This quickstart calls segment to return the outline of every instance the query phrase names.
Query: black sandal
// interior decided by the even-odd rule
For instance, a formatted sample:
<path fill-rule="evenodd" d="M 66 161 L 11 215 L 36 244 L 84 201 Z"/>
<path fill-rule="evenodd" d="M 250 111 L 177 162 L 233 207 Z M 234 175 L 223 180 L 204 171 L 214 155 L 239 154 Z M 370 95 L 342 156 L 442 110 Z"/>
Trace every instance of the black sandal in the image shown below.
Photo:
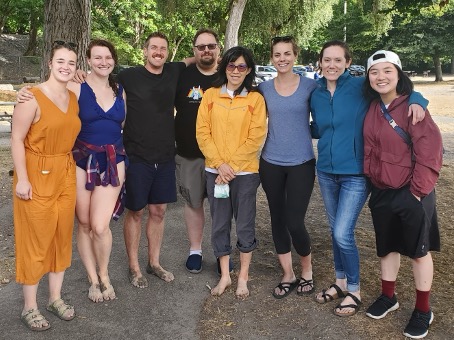
<path fill-rule="evenodd" d="M 350 293 L 347 293 L 346 296 L 351 297 L 355 303 L 356 304 L 351 304 L 345 305 L 339 304 L 334 308 L 333 313 L 338 316 L 342 317 L 346 317 L 355 315 L 358 311 L 362 303 L 357 297 Z M 341 310 L 345 308 L 350 308 L 354 309 L 353 311 L 346 313 L 340 313 L 335 309 L 339 309 Z"/>
<path fill-rule="evenodd" d="M 299 280 L 297 279 L 293 282 L 280 282 L 275 288 L 272 293 L 273 297 L 277 299 L 281 299 L 286 297 L 287 296 L 298 286 L 299 282 Z M 275 291 L 277 287 L 280 291 L 280 292 L 284 291 L 284 294 L 280 295 L 275 293 Z"/>
<path fill-rule="evenodd" d="M 297 289 L 297 295 L 303 296 L 301 295 L 307 295 L 311 294 L 314 290 L 314 283 L 313 279 L 311 279 L 307 280 L 302 277 L 301 276 Z M 311 287 L 310 288 L 309 290 L 304 291 L 303 288 L 307 286 Z"/>
<path fill-rule="evenodd" d="M 347 292 L 341 290 L 341 289 L 338 285 L 334 284 L 333 284 L 327 289 L 323 289 L 321 293 L 321 298 L 323 299 L 317 298 L 317 294 L 315 297 L 315 301 L 321 304 L 322 304 L 333 301 L 333 300 L 345 297 Z M 336 293 L 332 295 L 327 293 L 326 293 L 329 288 L 334 288 L 336 291 Z"/>

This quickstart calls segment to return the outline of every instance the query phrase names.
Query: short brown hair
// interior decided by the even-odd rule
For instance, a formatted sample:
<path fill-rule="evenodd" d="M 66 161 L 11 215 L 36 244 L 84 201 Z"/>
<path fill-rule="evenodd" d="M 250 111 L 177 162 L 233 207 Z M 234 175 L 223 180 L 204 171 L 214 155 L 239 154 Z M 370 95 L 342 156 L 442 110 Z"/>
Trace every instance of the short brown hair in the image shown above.
<path fill-rule="evenodd" d="M 270 53 L 272 58 L 274 47 L 275 45 L 279 43 L 291 43 L 292 45 L 292 49 L 295 56 L 299 55 L 298 54 L 299 48 L 293 36 L 276 36 L 271 39 L 271 49 Z"/>
<path fill-rule="evenodd" d="M 155 37 L 163 39 L 167 42 L 167 45 L 169 45 L 169 41 L 167 37 L 164 33 L 157 31 L 156 32 L 152 32 L 147 38 L 144 45 L 145 48 L 148 48 L 149 41 L 150 39 Z"/>

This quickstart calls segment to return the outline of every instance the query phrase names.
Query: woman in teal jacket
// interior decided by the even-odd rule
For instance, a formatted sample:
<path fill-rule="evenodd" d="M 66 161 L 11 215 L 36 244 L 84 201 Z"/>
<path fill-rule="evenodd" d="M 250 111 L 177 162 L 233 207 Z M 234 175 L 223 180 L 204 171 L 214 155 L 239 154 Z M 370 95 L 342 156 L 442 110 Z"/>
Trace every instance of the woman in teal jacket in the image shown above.
<path fill-rule="evenodd" d="M 361 303 L 360 296 L 359 255 L 354 236 L 356 222 L 369 193 L 369 184 L 363 172 L 363 122 L 369 106 L 369 101 L 363 96 L 362 89 L 365 78 L 352 77 L 347 70 L 351 63 L 351 53 L 346 43 L 339 41 L 330 41 L 325 44 L 320 52 L 319 61 L 323 77 L 319 81 L 321 86 L 313 91 L 311 98 L 311 110 L 313 121 L 311 125 L 312 136 L 319 139 L 317 147 L 318 151 L 317 172 L 319 184 L 330 226 L 331 232 L 336 282 L 316 295 L 315 300 L 321 304 L 340 298 L 345 299 L 334 308 L 334 314 L 340 316 L 351 316 L 357 312 Z M 421 95 L 413 92 L 409 104 L 416 103 L 420 105 L 411 105 L 414 113 L 413 123 L 423 119 L 425 107 L 428 103 Z"/>

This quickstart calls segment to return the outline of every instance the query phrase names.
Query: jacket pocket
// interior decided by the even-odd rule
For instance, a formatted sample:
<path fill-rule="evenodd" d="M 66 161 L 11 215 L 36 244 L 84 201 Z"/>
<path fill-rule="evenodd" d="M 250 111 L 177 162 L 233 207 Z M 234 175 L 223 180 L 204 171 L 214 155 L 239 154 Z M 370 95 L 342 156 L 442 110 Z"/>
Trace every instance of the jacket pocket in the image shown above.
<path fill-rule="evenodd" d="M 392 188 L 399 188 L 408 183 L 411 178 L 412 172 L 412 164 L 411 159 L 407 153 L 399 154 L 395 154 L 387 152 L 382 151 L 380 158 L 380 163 L 381 164 L 377 165 L 381 172 L 380 176 L 383 183 Z"/>

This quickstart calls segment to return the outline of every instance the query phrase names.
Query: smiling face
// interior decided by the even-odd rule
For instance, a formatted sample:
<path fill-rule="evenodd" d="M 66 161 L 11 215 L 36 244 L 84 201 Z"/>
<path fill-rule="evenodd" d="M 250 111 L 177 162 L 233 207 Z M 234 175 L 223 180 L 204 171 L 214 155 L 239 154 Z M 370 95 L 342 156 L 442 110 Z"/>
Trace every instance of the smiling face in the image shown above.
<path fill-rule="evenodd" d="M 162 38 L 158 37 L 153 37 L 149 39 L 148 44 L 143 51 L 146 59 L 146 63 L 145 67 L 151 72 L 161 72 L 164 65 L 168 57 L 168 45 L 166 40 Z"/>
<path fill-rule="evenodd" d="M 232 91 L 238 89 L 245 79 L 247 74 L 251 73 L 251 67 L 249 69 L 243 56 L 239 56 L 235 61 L 228 62 L 226 70 L 227 81 L 227 88 Z"/>
<path fill-rule="evenodd" d="M 219 57 L 220 52 L 220 48 L 217 42 L 215 37 L 211 34 L 207 33 L 201 33 L 197 38 L 194 45 L 193 49 L 195 60 L 197 66 L 205 70 L 215 68 L 217 67 L 217 61 Z M 196 46 L 200 48 L 204 47 L 201 52 Z M 214 48 L 215 49 L 209 49 Z"/>
<path fill-rule="evenodd" d="M 323 55 L 320 61 L 320 68 L 321 66 L 323 76 L 326 78 L 327 82 L 336 83 L 338 78 L 340 77 L 351 64 L 351 60 L 347 60 L 345 56 L 345 50 L 340 46 L 335 45 L 326 48 L 323 52 Z"/>
<path fill-rule="evenodd" d="M 379 94 L 385 104 L 389 103 L 398 96 L 397 91 L 397 86 L 399 79 L 398 70 L 397 72 L 396 66 L 389 62 L 384 62 L 382 63 L 378 63 L 374 65 L 369 69 L 368 76 L 369 81 L 372 88 L 374 90 Z"/>
<path fill-rule="evenodd" d="M 77 56 L 75 52 L 66 48 L 59 48 L 54 51 L 52 58 L 49 62 L 50 76 L 61 82 L 68 82 L 74 77 L 76 69 L 77 60 Z"/>
<path fill-rule="evenodd" d="M 288 42 L 279 42 L 273 46 L 272 62 L 278 73 L 284 73 L 293 72 L 293 67 L 295 63 L 297 56 L 294 51 L 292 43 Z"/>
<path fill-rule="evenodd" d="M 88 58 L 88 62 L 92 71 L 96 74 L 100 76 L 108 76 L 112 71 L 115 65 L 115 62 L 112 55 L 110 51 L 107 47 L 101 46 L 93 46 L 90 51 L 90 58 Z"/>

